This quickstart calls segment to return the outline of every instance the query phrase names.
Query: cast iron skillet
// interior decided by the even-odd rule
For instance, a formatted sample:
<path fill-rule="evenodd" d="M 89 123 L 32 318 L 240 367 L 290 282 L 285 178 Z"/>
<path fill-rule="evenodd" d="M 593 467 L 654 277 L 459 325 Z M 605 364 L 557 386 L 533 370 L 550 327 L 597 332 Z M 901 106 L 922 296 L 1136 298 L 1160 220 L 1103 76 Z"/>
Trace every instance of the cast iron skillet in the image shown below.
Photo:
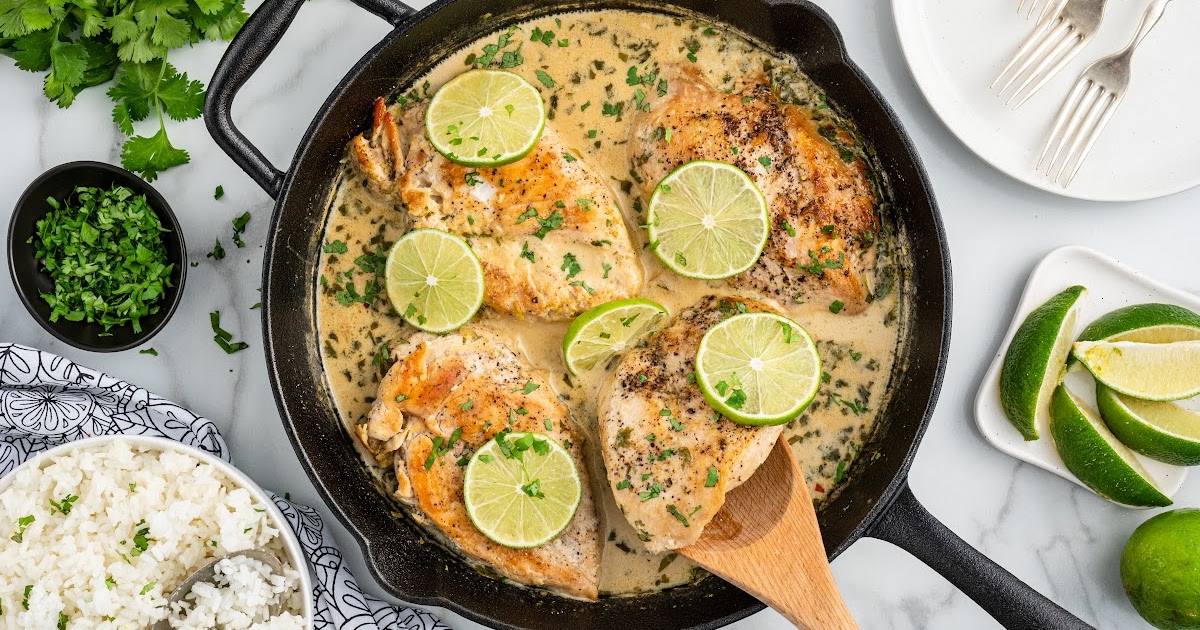
<path fill-rule="evenodd" d="M 380 496 L 338 418 L 322 370 L 315 320 L 314 289 L 331 188 L 349 139 L 368 127 L 373 99 L 409 83 L 464 44 L 521 20 L 571 9 L 630 8 L 684 15 L 698 14 L 732 26 L 798 58 L 803 69 L 853 118 L 876 151 L 894 189 L 895 221 L 911 247 L 910 266 L 901 286 L 909 297 L 905 314 L 910 339 L 902 345 L 880 431 L 864 448 L 846 488 L 820 512 L 821 531 L 831 559 L 864 534 L 897 544 L 939 571 L 1008 628 L 1084 629 L 1089 627 L 968 546 L 922 508 L 908 488 L 906 474 L 933 409 L 943 373 L 949 342 L 951 303 L 950 267 L 943 229 L 925 173 L 895 115 L 845 53 L 841 37 L 827 14 L 805 0 L 675 0 L 671 6 L 648 0 L 515 0 L 502 7 L 493 0 L 443 0 L 416 14 L 397 0 L 355 0 L 361 7 L 391 22 L 396 29 L 361 59 L 334 90 L 304 136 L 288 173 L 280 172 L 235 128 L 230 114 L 233 97 L 281 38 L 305 0 L 267 0 L 232 42 L 210 84 L 204 119 L 218 144 L 277 201 L 268 243 L 263 282 L 265 343 L 274 393 L 294 448 L 324 500 L 357 537 L 373 575 L 392 595 L 417 604 L 447 606 L 483 624 L 501 628 L 656 629 L 717 628 L 762 609 L 761 603 L 719 579 L 649 595 L 587 603 L 544 594 L 485 577 L 426 538 L 411 521 L 392 516 L 393 506 Z"/>

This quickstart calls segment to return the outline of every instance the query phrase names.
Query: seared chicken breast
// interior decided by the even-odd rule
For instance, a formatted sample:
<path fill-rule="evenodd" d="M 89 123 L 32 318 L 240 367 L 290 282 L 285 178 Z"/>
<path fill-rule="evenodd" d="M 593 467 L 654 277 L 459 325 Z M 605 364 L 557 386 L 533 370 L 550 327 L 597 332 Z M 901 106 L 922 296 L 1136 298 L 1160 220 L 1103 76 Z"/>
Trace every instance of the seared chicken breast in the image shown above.
<path fill-rule="evenodd" d="M 424 107 L 410 107 L 399 126 L 380 98 L 376 105 L 374 133 L 354 138 L 351 149 L 355 162 L 375 192 L 403 201 L 414 228 L 437 228 L 466 238 L 479 257 L 485 274 L 485 304 L 501 313 L 552 320 L 568 320 L 598 304 L 637 295 L 643 285 L 642 269 L 618 204 L 601 176 L 574 153 L 548 125 L 537 145 L 527 157 L 499 168 L 477 169 L 454 164 L 435 150 L 424 132 Z"/>
<path fill-rule="evenodd" d="M 669 88 L 664 96 L 653 99 L 648 110 L 635 110 L 628 147 L 632 164 L 647 198 L 661 179 L 681 165 L 696 160 L 713 160 L 734 164 L 747 173 L 763 192 L 769 207 L 772 230 L 762 256 L 754 267 L 730 281 L 739 286 L 747 286 L 781 301 L 842 301 L 846 313 L 858 313 L 866 307 L 872 287 L 875 258 L 874 244 L 880 227 L 875 208 L 875 196 L 859 161 L 846 162 L 803 108 L 783 103 L 764 79 L 746 90 L 729 94 L 713 88 L 694 67 L 665 69 Z"/>
<path fill-rule="evenodd" d="M 772 310 L 768 305 L 736 298 L 709 296 L 681 313 L 664 329 L 649 339 L 648 345 L 627 352 L 599 394 L 598 422 L 602 453 L 617 504 L 652 553 L 681 548 L 698 540 L 705 526 L 723 506 L 726 493 L 746 480 L 764 461 L 783 428 L 743 426 L 721 416 L 709 406 L 694 379 L 695 356 L 702 337 L 710 327 L 739 312 Z"/>
<path fill-rule="evenodd" d="M 469 327 L 445 336 L 414 334 L 384 378 L 366 423 L 355 427 L 359 439 L 384 465 L 391 457 L 398 482 L 396 496 L 437 529 L 464 555 L 483 563 L 516 582 L 544 587 L 587 599 L 597 599 L 601 545 L 598 520 L 583 459 L 583 436 L 549 384 L 547 372 L 530 368 L 498 335 L 484 328 Z M 583 496 L 573 521 L 557 538 L 539 548 L 513 549 L 492 542 L 476 529 L 466 512 L 463 495 L 464 464 L 475 450 L 507 428 L 515 432 L 531 431 L 545 434 L 562 444 L 574 458 L 582 481 Z"/>

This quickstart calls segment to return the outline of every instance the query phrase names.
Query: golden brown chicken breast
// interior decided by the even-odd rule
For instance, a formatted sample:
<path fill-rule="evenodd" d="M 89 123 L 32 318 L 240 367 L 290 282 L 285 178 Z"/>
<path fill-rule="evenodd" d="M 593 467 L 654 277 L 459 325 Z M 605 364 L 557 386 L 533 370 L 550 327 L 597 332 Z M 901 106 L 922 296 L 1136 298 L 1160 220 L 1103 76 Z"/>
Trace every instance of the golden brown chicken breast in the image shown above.
<path fill-rule="evenodd" d="M 635 110 L 629 144 L 630 158 L 647 197 L 660 180 L 677 167 L 694 160 L 713 160 L 734 164 L 750 175 L 763 193 L 770 209 L 772 230 L 763 255 L 755 266 L 731 281 L 783 301 L 841 301 L 848 315 L 865 309 L 873 282 L 875 243 L 880 225 L 875 209 L 875 196 L 859 162 L 844 160 L 838 150 L 820 133 L 803 108 L 783 103 L 764 79 L 744 91 L 728 94 L 715 89 L 693 67 L 665 69 L 668 88 L 665 95 L 651 100 L 648 110 Z"/>
<path fill-rule="evenodd" d="M 533 151 L 527 157 L 499 168 L 477 169 L 453 164 L 434 149 L 424 133 L 424 107 L 409 107 L 400 126 L 380 100 L 376 105 L 375 127 L 371 136 L 358 136 L 351 144 L 356 163 L 376 192 L 402 200 L 415 228 L 436 228 L 465 237 L 481 260 L 485 275 L 485 304 L 500 313 L 565 321 L 600 303 L 635 296 L 643 286 L 642 269 L 618 204 L 601 176 L 567 146 L 549 125 Z"/>
<path fill-rule="evenodd" d="M 583 437 L 548 382 L 547 372 L 531 368 L 496 334 L 484 328 L 469 327 L 445 336 L 417 334 L 399 351 L 397 363 L 387 372 L 366 423 L 355 428 L 360 441 L 382 461 L 392 457 L 398 483 L 396 495 L 443 534 L 461 553 L 518 582 L 544 587 L 587 599 L 597 599 L 601 543 L 598 522 L 583 459 Z M 473 526 L 463 502 L 464 465 L 475 450 L 509 427 L 515 432 L 539 432 L 561 443 L 573 455 L 582 481 L 583 495 L 572 523 L 555 539 L 539 548 L 513 549 L 492 542 Z"/>
<path fill-rule="evenodd" d="M 746 480 L 764 460 L 784 427 L 753 427 L 741 425 L 722 417 L 709 406 L 694 379 L 694 359 L 702 337 L 711 326 L 739 312 L 774 310 L 767 305 L 737 298 L 709 296 L 681 313 L 670 325 L 652 337 L 647 345 L 626 353 L 600 393 L 598 418 L 602 452 L 616 501 L 651 553 L 688 546 L 699 538 L 703 530 L 724 504 L 725 494 Z"/>

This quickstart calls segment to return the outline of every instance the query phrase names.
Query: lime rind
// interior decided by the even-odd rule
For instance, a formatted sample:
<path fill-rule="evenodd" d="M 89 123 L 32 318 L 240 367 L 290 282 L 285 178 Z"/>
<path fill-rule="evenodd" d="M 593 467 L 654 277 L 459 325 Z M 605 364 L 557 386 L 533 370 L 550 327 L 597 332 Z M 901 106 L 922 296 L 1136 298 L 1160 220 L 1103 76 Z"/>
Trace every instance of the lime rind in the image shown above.
<path fill-rule="evenodd" d="M 999 390 L 1001 405 L 1007 418 L 1028 442 L 1039 439 L 1041 429 L 1049 424 L 1049 400 L 1061 378 L 1069 354 L 1080 307 L 1080 298 L 1087 292 L 1083 286 L 1071 286 L 1029 313 L 1014 334 L 1005 355 L 1000 374 Z"/>
<path fill-rule="evenodd" d="M 1074 343 L 1073 354 L 1101 384 L 1122 394 L 1143 400 L 1166 401 L 1186 399 L 1200 394 L 1200 341 L 1185 341 L 1166 344 L 1123 341 L 1086 341 Z"/>
<path fill-rule="evenodd" d="M 708 280 L 727 278 L 747 271 L 758 261 L 769 237 L 769 214 L 764 196 L 748 175 L 736 166 L 720 162 L 699 160 L 679 166 L 656 186 L 649 203 L 648 236 L 655 253 L 665 266 L 685 277 Z"/>
<path fill-rule="evenodd" d="M 563 341 L 563 355 L 567 368 L 573 375 L 605 364 L 614 357 L 622 353 L 633 343 L 652 331 L 659 330 L 669 316 L 667 309 L 656 302 L 641 297 L 607 302 L 592 308 L 577 317 L 568 328 Z"/>
<path fill-rule="evenodd" d="M 430 142 L 438 152 L 454 163 L 475 168 L 494 168 L 520 160 L 532 151 L 544 132 L 546 120 L 545 105 L 537 88 L 518 75 L 504 70 L 476 69 L 460 74 L 438 89 L 430 101 L 425 118 L 426 133 Z"/>
<path fill-rule="evenodd" d="M 1130 449 L 1125 446 L 1111 433 L 1097 413 L 1088 407 L 1063 385 L 1059 384 L 1052 396 L 1050 429 L 1056 449 L 1066 467 L 1084 484 L 1106 499 L 1133 507 L 1160 507 L 1173 504 L 1171 499 L 1164 494 Z"/>
<path fill-rule="evenodd" d="M 1200 340 L 1200 315 L 1188 309 L 1175 305 L 1156 303 L 1135 305 L 1115 310 L 1093 321 L 1081 332 L 1076 341 L 1133 341 L 1147 343 L 1170 343 L 1178 341 Z"/>
<path fill-rule="evenodd" d="M 697 382 L 707 402 L 722 415 L 740 424 L 759 426 L 768 426 L 786 423 L 801 414 L 815 398 L 820 384 L 821 362 L 811 337 L 798 323 L 767 311 L 737 315 L 715 325 L 706 332 L 697 351 L 696 368 Z M 741 390 L 746 399 L 738 406 L 732 403 L 736 390 Z M 754 367 L 756 359 L 762 363 L 758 369 Z"/>
<path fill-rule="evenodd" d="M 477 529 L 493 542 L 511 548 L 536 548 L 558 537 L 571 523 L 582 499 L 582 484 L 574 459 L 557 441 L 543 434 L 511 433 L 504 438 L 510 443 L 529 435 L 547 442 L 549 449 L 546 455 L 538 455 L 534 449 L 523 451 L 521 460 L 506 458 L 495 440 L 490 440 L 475 452 L 466 467 L 463 490 L 464 504 L 469 517 Z M 530 497 L 521 487 L 535 478 L 539 481 L 542 498 Z"/>
<path fill-rule="evenodd" d="M 391 248 L 386 265 L 386 283 L 388 296 L 394 308 L 407 323 L 421 330 L 441 334 L 456 330 L 471 320 L 482 305 L 484 296 L 484 280 L 482 267 L 476 254 L 464 240 L 452 234 L 440 230 L 425 228 L 408 232 Z"/>
<path fill-rule="evenodd" d="M 1096 396 L 1100 413 L 1105 423 L 1116 437 L 1129 448 L 1150 458 L 1170 464 L 1181 466 L 1200 466 L 1200 413 L 1185 409 L 1171 402 L 1144 401 L 1124 396 L 1098 383 Z"/>

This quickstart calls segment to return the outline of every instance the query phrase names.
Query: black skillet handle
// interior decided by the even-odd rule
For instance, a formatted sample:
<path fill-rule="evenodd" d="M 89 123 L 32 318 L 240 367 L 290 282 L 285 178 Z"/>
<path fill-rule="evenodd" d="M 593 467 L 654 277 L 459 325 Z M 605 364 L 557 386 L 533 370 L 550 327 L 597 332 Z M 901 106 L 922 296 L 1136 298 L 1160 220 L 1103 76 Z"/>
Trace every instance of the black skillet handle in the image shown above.
<path fill-rule="evenodd" d="M 905 484 L 892 504 L 869 530 L 866 535 L 890 542 L 907 551 L 946 578 L 978 604 L 1008 630 L 1096 630 L 1053 602 L 969 545 L 940 522 L 923 507 Z"/>
<path fill-rule="evenodd" d="M 265 60 L 284 35 L 305 0 L 267 0 L 247 21 L 228 47 L 210 82 L 204 109 L 204 117 L 208 130 L 220 147 L 273 198 L 279 195 L 285 174 L 273 165 L 235 126 L 231 116 L 232 102 L 239 90 Z M 361 7 L 396 26 L 416 11 L 397 0 L 353 0 Z"/>

